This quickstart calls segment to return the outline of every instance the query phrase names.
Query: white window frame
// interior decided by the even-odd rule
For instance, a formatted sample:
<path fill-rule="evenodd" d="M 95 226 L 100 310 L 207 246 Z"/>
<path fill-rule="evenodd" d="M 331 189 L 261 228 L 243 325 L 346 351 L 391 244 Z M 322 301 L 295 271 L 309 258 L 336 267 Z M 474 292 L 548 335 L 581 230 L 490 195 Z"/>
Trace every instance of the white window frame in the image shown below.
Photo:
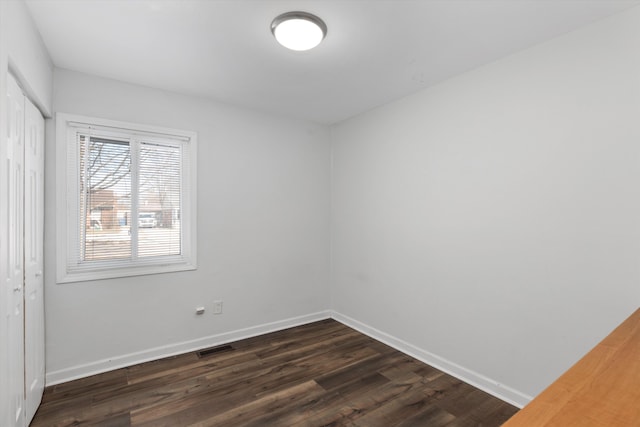
<path fill-rule="evenodd" d="M 111 120 L 64 113 L 56 113 L 56 182 L 57 198 L 56 203 L 57 283 L 65 283 L 193 270 L 197 268 L 196 256 L 197 238 L 196 180 L 197 174 L 197 134 L 194 132 Z M 168 138 L 188 145 L 187 154 L 183 155 L 183 165 L 181 178 L 183 185 L 181 192 L 182 201 L 181 212 L 182 247 L 180 256 L 155 257 L 128 263 L 120 261 L 92 261 L 85 264 L 78 262 L 76 254 L 80 253 L 80 238 L 77 231 L 80 218 L 78 186 L 79 180 L 79 162 L 76 133 L 82 128 L 99 130 L 104 133 L 109 131 L 147 138 Z M 75 180 L 70 176 L 78 176 Z"/>

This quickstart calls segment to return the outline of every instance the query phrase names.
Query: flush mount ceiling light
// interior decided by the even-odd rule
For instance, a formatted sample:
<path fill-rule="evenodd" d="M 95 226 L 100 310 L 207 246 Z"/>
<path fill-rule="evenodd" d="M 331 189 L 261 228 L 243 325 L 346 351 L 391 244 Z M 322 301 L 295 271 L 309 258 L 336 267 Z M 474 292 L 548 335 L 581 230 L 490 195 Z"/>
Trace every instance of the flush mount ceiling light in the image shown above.
<path fill-rule="evenodd" d="M 288 12 L 280 15 L 274 19 L 271 25 L 271 29 L 274 36 L 279 43 L 289 49 L 297 51 L 303 51 L 311 49 L 317 46 L 325 38 L 327 31 L 326 24 L 318 17 L 309 13 L 297 11 L 295 12 Z"/>

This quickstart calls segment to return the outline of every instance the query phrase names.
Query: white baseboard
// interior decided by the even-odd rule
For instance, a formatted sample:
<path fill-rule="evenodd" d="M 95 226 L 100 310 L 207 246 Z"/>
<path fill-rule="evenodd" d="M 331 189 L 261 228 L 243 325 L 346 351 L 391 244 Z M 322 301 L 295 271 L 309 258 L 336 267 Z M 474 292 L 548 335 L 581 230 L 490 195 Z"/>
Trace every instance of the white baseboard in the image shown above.
<path fill-rule="evenodd" d="M 336 320 L 368 336 L 384 343 L 400 351 L 461 380 L 496 397 L 517 407 L 522 408 L 534 398 L 500 383 L 492 379 L 461 366 L 395 337 L 340 313 L 330 310 L 331 317 Z"/>
<path fill-rule="evenodd" d="M 205 337 L 194 340 L 171 344 L 142 351 L 109 358 L 46 373 L 46 385 L 49 386 L 125 367 L 146 362 L 228 343 L 317 321 L 330 318 L 329 310 L 287 319 Z"/>
<path fill-rule="evenodd" d="M 332 310 L 328 310 L 315 313 L 228 332 L 159 347 L 96 361 L 46 373 L 46 385 L 49 386 L 133 365 L 228 343 L 325 319 L 332 318 L 368 336 L 375 339 L 480 389 L 495 396 L 500 399 L 521 408 L 531 401 L 532 397 L 511 388 L 487 377 L 459 365 L 347 316 Z"/>

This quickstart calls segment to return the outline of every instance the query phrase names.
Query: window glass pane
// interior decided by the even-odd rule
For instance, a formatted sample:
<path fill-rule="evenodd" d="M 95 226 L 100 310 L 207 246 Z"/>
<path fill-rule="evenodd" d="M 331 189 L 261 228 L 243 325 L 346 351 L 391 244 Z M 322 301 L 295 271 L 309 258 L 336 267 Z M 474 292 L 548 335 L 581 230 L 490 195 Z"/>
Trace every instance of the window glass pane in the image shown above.
<path fill-rule="evenodd" d="M 81 176 L 80 207 L 80 218 L 84 218 L 83 224 L 80 223 L 82 240 L 80 259 L 84 261 L 122 259 L 131 257 L 131 237 L 129 228 L 131 213 L 131 154 L 129 142 L 80 135 L 80 172 Z"/>
<path fill-rule="evenodd" d="M 137 223 L 138 229 L 138 254 L 140 258 L 156 256 L 175 255 L 181 255 L 181 148 L 174 146 L 144 142 L 140 144 L 139 167 L 139 210 Z"/>

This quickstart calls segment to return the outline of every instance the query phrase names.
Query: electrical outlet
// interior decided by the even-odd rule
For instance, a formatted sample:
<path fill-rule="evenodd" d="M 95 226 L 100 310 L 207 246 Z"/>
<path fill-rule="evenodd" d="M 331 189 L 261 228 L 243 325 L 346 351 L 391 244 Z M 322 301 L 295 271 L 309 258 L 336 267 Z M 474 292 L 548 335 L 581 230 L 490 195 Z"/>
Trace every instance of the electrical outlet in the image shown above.
<path fill-rule="evenodd" d="M 213 314 L 222 314 L 223 310 L 223 301 L 219 300 L 213 302 Z"/>

